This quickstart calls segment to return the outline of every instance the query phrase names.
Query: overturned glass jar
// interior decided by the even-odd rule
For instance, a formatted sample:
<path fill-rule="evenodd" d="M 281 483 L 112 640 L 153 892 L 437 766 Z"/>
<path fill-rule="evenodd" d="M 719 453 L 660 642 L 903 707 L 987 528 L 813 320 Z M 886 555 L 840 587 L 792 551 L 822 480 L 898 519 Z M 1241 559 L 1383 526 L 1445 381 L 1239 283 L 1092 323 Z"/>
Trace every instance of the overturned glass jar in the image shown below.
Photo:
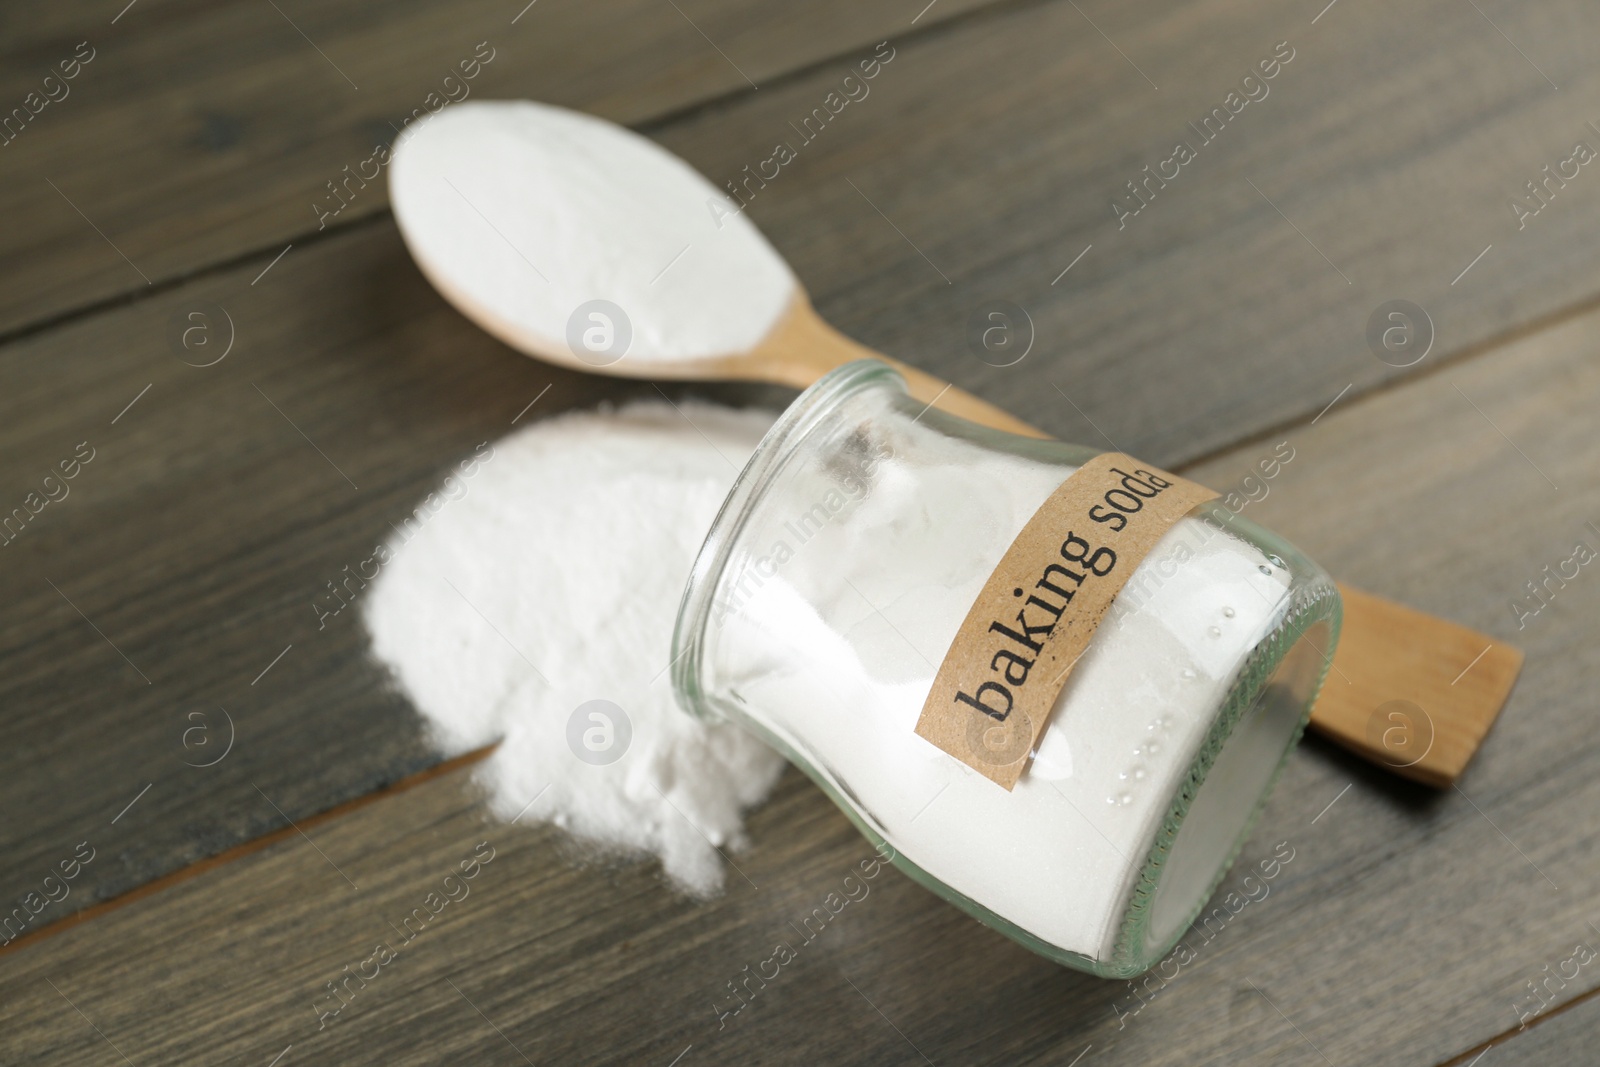
<path fill-rule="evenodd" d="M 1209 500 L 1191 506 L 1172 490 L 1183 480 L 1118 457 L 1094 519 L 1070 525 L 1050 518 L 1075 473 L 1108 466 L 1096 449 L 1011 435 L 948 416 L 910 398 L 895 370 L 871 359 L 837 368 L 805 392 L 766 435 L 730 493 L 697 560 L 676 622 L 673 680 L 681 705 L 704 718 L 733 720 L 761 736 L 809 774 L 871 841 L 891 844 L 897 865 L 945 899 L 1048 958 L 1107 977 L 1143 972 L 1175 945 L 1225 873 L 1305 723 L 1335 647 L 1341 611 L 1333 580 L 1289 544 Z M 1111 534 L 1152 511 L 1160 494 L 1175 511 L 1137 558 Z M 1111 574 L 1110 544 L 1124 554 L 1116 586 L 1098 611 L 1074 613 Z M 1035 541 L 1054 552 L 1020 581 L 1008 571 Z M 1028 689 L 1046 695 L 1029 715 L 1021 698 Z M 932 741 L 940 718 L 953 741 Z"/>

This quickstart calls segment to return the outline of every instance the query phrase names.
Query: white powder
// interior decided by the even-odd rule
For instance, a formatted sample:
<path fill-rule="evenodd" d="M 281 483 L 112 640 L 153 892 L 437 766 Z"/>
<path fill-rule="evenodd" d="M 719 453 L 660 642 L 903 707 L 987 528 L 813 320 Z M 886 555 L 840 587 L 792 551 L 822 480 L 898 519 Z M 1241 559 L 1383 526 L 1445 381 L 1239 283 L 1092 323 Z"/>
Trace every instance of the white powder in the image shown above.
<path fill-rule="evenodd" d="M 809 759 L 905 857 L 947 885 L 1048 943 L 1097 959 L 1109 959 L 1132 889 L 1162 820 L 1249 648 L 1283 616 L 1288 578 L 1254 547 L 1188 518 L 1173 528 L 1144 560 L 1066 683 L 1029 769 L 1010 793 L 913 733 L 933 677 L 966 614 L 1010 540 L 1067 472 L 1062 467 L 990 453 L 921 427 L 885 424 L 861 407 L 839 417 L 841 445 L 787 469 L 778 499 L 750 516 L 739 537 L 759 554 L 722 576 L 720 600 L 737 610 L 707 627 L 708 688 L 736 701 L 785 747 Z M 1253 803 L 1298 719 L 1296 706 L 1263 713 L 1264 733 L 1240 735 L 1251 765 L 1221 784 L 1233 806 Z M 1161 920 L 1173 934 L 1215 871 L 1215 859 L 1175 891 L 1190 894 Z M 870 425 L 884 457 L 864 479 L 847 475 L 856 466 L 842 457 L 862 449 L 859 427 Z M 810 503 L 847 501 L 819 529 L 800 525 Z M 1131 595 L 1173 557 L 1189 560 L 1140 595 Z M 1223 856 L 1239 824 L 1212 818 L 1227 837 L 1202 853 Z"/>
<path fill-rule="evenodd" d="M 1171 576 L 1117 600 L 1062 693 L 1030 768 L 1010 794 L 913 733 L 932 675 L 1000 552 L 1065 473 L 1062 467 L 987 454 L 915 426 L 887 431 L 886 458 L 835 519 L 815 528 L 780 567 L 745 587 L 734 615 L 709 631 L 718 691 L 737 690 L 749 714 L 786 747 L 804 755 L 905 857 L 946 884 L 1044 941 L 1098 959 L 1109 958 L 1148 846 L 1248 649 L 1283 616 L 1287 576 L 1253 547 L 1187 519 L 1172 529 L 1135 573 L 1130 594 L 1161 560 L 1188 558 Z M 716 891 L 725 875 L 714 847 L 741 846 L 740 812 L 764 799 L 783 766 L 777 754 L 733 724 L 707 725 L 677 709 L 666 670 L 676 605 L 705 531 L 772 416 L 699 404 L 644 404 L 547 420 L 500 441 L 467 488 L 401 545 L 370 590 L 364 609 L 374 648 L 424 715 L 439 746 L 450 754 L 504 739 L 478 772 L 497 817 L 548 820 L 599 846 L 655 853 L 678 886 L 699 895 Z M 569 740 L 569 718 L 593 699 L 614 701 L 632 723 L 632 742 L 617 762 L 596 766 L 579 758 Z M 791 499 L 820 500 L 838 487 L 839 467 L 822 462 L 785 491 Z M 743 535 L 759 545 L 793 535 L 795 514 L 759 515 Z M 1242 743 L 1258 767 L 1276 758 L 1272 732 Z M 1248 802 L 1259 788 L 1247 771 L 1234 790 Z"/>
<path fill-rule="evenodd" d="M 786 264 L 749 219 L 726 208 L 727 198 L 681 159 L 647 139 L 610 122 L 567 109 L 526 101 L 460 103 L 405 133 L 396 145 L 389 180 L 394 213 L 406 242 L 425 273 L 450 299 L 472 304 L 470 314 L 506 325 L 512 333 L 531 337 L 545 350 L 568 352 L 569 321 L 582 304 L 601 299 L 619 306 L 631 324 L 632 337 L 625 359 L 647 361 L 685 360 L 743 353 L 768 334 L 798 289 Z"/>
<path fill-rule="evenodd" d="M 675 612 L 694 557 L 730 486 L 773 416 L 700 404 L 638 403 L 613 412 L 570 414 L 535 424 L 494 444 L 493 458 L 405 544 L 390 543 L 394 555 L 368 593 L 364 612 L 373 647 L 426 719 L 439 748 L 454 754 L 504 738 L 477 773 L 498 818 L 551 821 L 602 847 L 655 853 L 678 886 L 701 895 L 721 886 L 724 866 L 712 846 L 740 847 L 742 810 L 764 799 L 782 769 L 781 757 L 736 726 L 705 724 L 677 710 L 667 669 Z M 577 707 L 595 698 L 613 701 L 631 721 L 632 740 L 622 757 L 608 766 L 585 763 L 568 744 L 568 721 Z"/>

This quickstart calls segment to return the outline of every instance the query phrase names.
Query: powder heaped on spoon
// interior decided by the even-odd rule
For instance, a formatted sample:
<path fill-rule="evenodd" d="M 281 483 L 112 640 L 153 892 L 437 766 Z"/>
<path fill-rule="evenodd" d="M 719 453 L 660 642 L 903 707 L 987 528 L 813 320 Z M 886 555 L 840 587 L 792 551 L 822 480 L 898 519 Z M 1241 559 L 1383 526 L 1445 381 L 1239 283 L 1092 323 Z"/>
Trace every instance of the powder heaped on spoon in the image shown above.
<path fill-rule="evenodd" d="M 389 181 L 394 214 L 411 253 L 431 282 L 459 307 L 517 348 L 533 337 L 545 351 L 570 352 L 569 324 L 578 308 L 595 299 L 620 307 L 633 334 L 624 359 L 666 363 L 741 353 L 755 346 L 781 318 L 798 288 L 787 265 L 749 219 L 728 209 L 728 198 L 684 161 L 638 134 L 594 116 L 531 101 L 494 101 L 457 104 L 405 132 L 395 146 Z"/>

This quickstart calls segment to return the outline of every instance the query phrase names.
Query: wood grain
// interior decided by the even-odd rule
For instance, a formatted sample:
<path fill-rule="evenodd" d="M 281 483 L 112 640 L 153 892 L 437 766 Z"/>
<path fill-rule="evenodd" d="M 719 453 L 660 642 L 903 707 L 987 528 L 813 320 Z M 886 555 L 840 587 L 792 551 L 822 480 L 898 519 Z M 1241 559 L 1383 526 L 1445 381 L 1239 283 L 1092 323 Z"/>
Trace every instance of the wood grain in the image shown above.
<path fill-rule="evenodd" d="M 1522 984 L 1582 939 L 1596 875 L 1591 575 L 1542 586 L 1595 521 L 1593 312 L 1541 324 L 1596 299 L 1589 168 L 1518 229 L 1506 199 L 1568 153 L 1598 108 L 1593 6 L 1422 3 L 1394 13 L 1347 0 L 1319 16 L 1253 0 L 1132 5 L 1008 3 L 903 40 L 883 73 L 749 207 L 836 326 L 1068 438 L 1113 444 L 1167 466 L 1252 441 L 1187 473 L 1226 492 L 1279 439 L 1298 453 L 1248 510 L 1352 582 L 1517 643 L 1530 654 L 1522 683 L 1456 792 L 1414 792 L 1317 743 L 1296 755 L 1244 860 L 1291 840 L 1301 858 L 1147 1007 L 1118 1027 L 1130 993 L 1038 961 L 892 875 L 788 976 L 719 1033 L 709 1002 L 867 851 L 820 795 L 793 776 L 752 824 L 756 848 L 739 862 L 765 890 L 695 906 L 666 895 L 648 865 L 572 866 L 557 835 L 486 826 L 459 774 L 312 832 L 359 890 L 296 837 L 5 957 L 0 1047 L 21 1062 L 120 1062 L 84 1015 L 136 1061 L 293 1054 L 327 1062 L 519 1059 L 485 1015 L 533 1059 L 669 1061 L 688 1045 L 710 1061 L 918 1061 L 1084 1062 L 1439 1062 L 1511 1028 Z M 7 101 L 89 36 L 97 58 L 0 156 L 0 193 L 11 227 L 0 253 L 0 516 L 13 514 L 83 442 L 95 458 L 0 551 L 0 697 L 9 713 L 0 763 L 0 899 L 22 905 L 83 841 L 96 850 L 63 902 L 42 906 L 29 929 L 433 764 L 410 710 L 367 662 L 352 610 L 319 627 L 311 600 L 412 508 L 450 462 L 522 419 L 650 389 L 544 369 L 482 337 L 434 297 L 407 262 L 373 185 L 319 238 L 309 202 L 433 87 L 435 75 L 487 38 L 500 48 L 473 93 L 538 96 L 641 124 L 720 183 L 770 155 L 843 76 L 840 54 L 908 25 L 915 10 L 839 3 L 758 16 L 732 6 L 539 2 L 512 28 L 516 5 L 284 6 L 315 47 L 266 4 L 142 0 L 114 24 L 61 7 L 3 15 Z M 310 1001 L 481 839 L 509 842 L 468 907 L 319 1037 Z M 1118 230 L 1109 200 L 1283 39 L 1297 56 L 1140 214 Z M 1363 337 L 1372 310 L 1400 296 L 1427 308 L 1438 338 L 1417 367 L 1381 363 Z M 968 321 L 997 297 L 1027 310 L 1035 345 L 1015 367 L 990 367 L 968 346 Z M 169 337 L 197 309 L 220 340 L 225 307 L 236 346 L 214 367 L 185 366 Z M 974 5 L 940 0 L 918 28 Z M 718 45 L 764 88 L 749 94 Z"/>
<path fill-rule="evenodd" d="M 818 68 L 650 129 L 718 182 L 742 179 L 784 140 L 799 156 L 756 193 L 749 210 L 798 268 L 824 317 L 866 344 L 936 373 L 1061 437 L 1097 442 L 1108 434 L 1125 450 L 1169 466 L 1226 446 L 1240 433 L 1317 410 L 1351 384 L 1359 390 L 1402 372 L 1375 359 L 1363 340 L 1369 314 L 1394 297 L 1418 301 L 1435 322 L 1434 363 L 1592 298 L 1595 251 L 1574 222 L 1596 207 L 1599 183 L 1574 179 L 1519 231 L 1507 201 L 1571 146 L 1600 107 L 1600 83 L 1584 45 L 1600 27 L 1600 13 L 1576 0 L 1476 12 L 1439 0 L 1383 16 L 1347 3 L 1313 23 L 1264 0 L 1166 0 L 1123 12 L 1057 3 L 1010 3 L 906 39 L 870 90 L 809 142 L 794 125 L 824 105 L 849 65 L 824 58 L 911 27 L 904 12 L 842 3 L 767 20 L 732 10 L 684 10 L 758 81 L 808 62 Z M 300 13 L 302 28 L 363 87 L 355 92 L 273 10 L 244 0 L 212 7 L 147 0 L 126 16 L 60 108 L 48 109 L 11 146 L 0 194 L 22 228 L 8 244 L 0 329 L 139 290 L 145 283 L 43 179 L 48 176 L 151 278 L 172 278 L 250 252 L 272 253 L 317 231 L 311 200 L 433 87 L 427 71 L 487 34 L 507 47 L 478 79 L 475 95 L 543 97 L 637 124 L 746 83 L 675 11 L 641 0 L 613 9 L 545 0 L 513 27 L 499 6 L 411 7 L 376 22 L 343 4 Z M 1119 229 L 1112 201 L 1283 40 L 1296 56 L 1146 208 Z M 1027 310 L 1034 335 L 1030 357 L 1013 367 L 989 367 L 968 347 L 969 320 L 999 297 Z M 337 221 L 382 211 L 382 189 L 371 185 Z M 71 37 L 54 18 L 29 57 Z M 918 31 L 962 8 L 944 0 L 922 15 Z"/>
<path fill-rule="evenodd" d="M 1600 9 L 1576 3 L 1483 7 L 1494 24 L 1452 0 L 1427 0 L 1398 12 L 1342 2 L 1322 17 L 1262 0 L 1167 0 L 1130 5 L 1053 3 L 1000 10 L 963 27 L 903 42 L 865 100 L 850 105 L 809 143 L 795 127 L 831 86 L 823 73 L 654 130 L 655 137 L 719 181 L 771 156 L 775 140 L 793 145 L 798 157 L 750 197 L 748 210 L 795 267 L 824 319 L 862 343 L 932 372 L 1061 438 L 1112 447 L 1169 468 L 1320 409 L 1339 396 L 1427 367 L 1593 297 L 1598 252 L 1581 221 L 1600 210 L 1600 180 L 1574 179 L 1520 232 L 1506 202 L 1577 139 L 1600 140 L 1584 123 L 1600 117 L 1600 73 L 1584 44 L 1600 31 Z M 1283 40 L 1296 55 L 1249 105 L 1120 231 L 1111 200 L 1194 132 L 1190 128 Z M 1416 302 L 1431 316 L 1437 337 L 1424 362 L 1406 371 L 1378 360 L 1363 338 L 1372 312 L 1397 297 Z M 970 321 L 997 300 L 1010 301 L 1032 320 L 1033 348 L 1014 366 L 991 366 L 970 347 Z M 1558 93 L 1493 28 L 1497 25 L 1561 85 Z M 1494 248 L 1455 284 L 1451 283 L 1488 244 Z"/>
<path fill-rule="evenodd" d="M 461 771 L 314 829 L 315 849 L 298 837 L 9 955 L 0 988 L 0 1029 L 16 1059 L 80 1063 L 113 1041 L 132 1061 L 270 1059 L 292 1043 L 294 1062 L 612 1061 L 689 1062 L 994 1062 L 1089 1063 L 1440 1063 L 1514 1029 L 1525 982 L 1591 938 L 1586 921 L 1600 871 L 1599 785 L 1587 770 L 1600 753 L 1588 710 L 1599 591 L 1585 570 L 1519 631 L 1507 598 L 1573 539 L 1600 540 L 1584 523 L 1600 506 L 1582 415 L 1600 401 L 1597 312 L 1285 432 L 1294 454 L 1245 514 L 1282 530 L 1329 565 L 1526 647 L 1524 681 L 1459 788 L 1441 794 L 1399 782 L 1328 745 L 1310 742 L 1295 753 L 1240 861 L 1248 867 L 1285 841 L 1293 856 L 1259 899 L 1187 936 L 1195 957 L 1144 993 L 1055 967 L 986 930 L 896 874 L 885 874 L 738 1015 L 721 1021 L 713 1005 L 732 1006 L 726 986 L 755 964 L 870 851 L 822 795 L 793 772 L 749 824 L 752 841 L 723 897 L 700 905 L 671 896 L 648 864 L 584 857 L 554 831 L 489 824 Z M 498 850 L 470 892 L 319 1031 L 327 990 L 485 838 Z M 1277 441 L 1257 441 L 1185 473 L 1224 486 Z M 1562 993 L 1568 1000 L 1600 985 L 1587 970 Z M 1474 396 L 1515 448 L 1462 398 Z M 1236 869 L 1223 891 L 1250 889 Z"/>
<path fill-rule="evenodd" d="M 327 189 L 390 141 L 406 118 L 447 98 L 533 98 L 584 109 L 627 124 L 647 122 L 857 49 L 942 22 L 983 5 L 984 0 L 943 0 L 920 18 L 911 3 L 816 0 L 758 11 L 727 0 L 607 0 L 601 4 L 582 0 L 466 0 L 444 5 L 409 0 L 376 8 L 362 1 L 142 0 L 120 15 L 75 4 L 0 13 L 0 114 L 9 114 L 86 39 L 94 57 L 29 121 L 0 150 L 0 205 L 9 224 L 0 252 L 0 335 L 238 258 L 310 239 L 321 223 L 313 204 L 338 205 Z M 382 180 L 349 185 L 350 201 L 330 225 L 370 218 L 387 208 Z M 472 59 L 483 41 L 494 57 L 462 86 L 458 64 Z"/>

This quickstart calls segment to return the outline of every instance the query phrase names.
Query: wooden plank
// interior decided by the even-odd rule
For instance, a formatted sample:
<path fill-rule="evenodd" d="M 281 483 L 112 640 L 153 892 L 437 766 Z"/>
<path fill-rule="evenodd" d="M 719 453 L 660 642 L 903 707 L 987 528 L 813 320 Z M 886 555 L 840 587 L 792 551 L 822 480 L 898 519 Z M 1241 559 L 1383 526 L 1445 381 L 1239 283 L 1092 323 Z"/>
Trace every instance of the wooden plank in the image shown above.
<path fill-rule="evenodd" d="M 822 795 L 793 773 L 750 822 L 751 846 L 726 896 L 700 905 L 672 897 L 648 863 L 585 862 L 552 830 L 488 825 L 463 774 L 437 780 L 312 831 L 316 849 L 297 837 L 9 955 L 0 988 L 0 1031 L 27 1062 L 81 1062 L 112 1041 L 133 1061 L 268 1059 L 293 1044 L 292 1062 L 382 1061 L 607 1062 L 709 1062 L 968 1062 L 1119 1064 L 1439 1063 L 1513 1029 L 1525 984 L 1588 938 L 1589 887 L 1600 875 L 1599 785 L 1587 771 L 1599 754 L 1589 705 L 1600 671 L 1591 655 L 1600 590 L 1586 567 L 1520 630 L 1509 603 L 1546 562 L 1566 558 L 1600 508 L 1587 413 L 1600 401 L 1600 363 L 1593 356 L 1600 313 L 1594 313 L 1284 432 L 1294 454 L 1247 509 L 1346 574 L 1520 644 L 1529 653 L 1522 683 L 1459 790 L 1440 794 L 1398 781 L 1326 744 L 1307 743 L 1293 757 L 1241 859 L 1248 867 L 1285 842 L 1294 854 L 1254 903 L 1188 937 L 1194 956 L 1138 999 L 1129 987 L 1057 968 L 989 932 L 896 874 L 882 874 L 736 1016 L 721 1020 L 714 1005 L 734 1005 L 726 986 L 756 966 L 870 851 Z M 318 1031 L 328 991 L 485 838 L 498 851 L 473 888 Z M 1279 437 L 1248 444 L 1187 473 L 1231 487 Z M 1600 985 L 1589 969 L 1562 992 L 1568 1000 Z M 1245 888 L 1237 870 L 1224 888 Z"/>
<path fill-rule="evenodd" d="M 1600 253 L 1580 222 L 1600 209 L 1600 179 L 1583 168 L 1520 233 L 1507 200 L 1581 138 L 1600 148 L 1585 120 L 1600 120 L 1600 75 L 1584 44 L 1600 33 L 1600 9 L 1591 4 L 1482 5 L 1486 18 L 1449 0 L 1430 0 L 1394 12 L 1345 1 L 1321 16 L 1261 0 L 1169 0 L 1137 5 L 1049 4 L 999 12 L 953 32 L 905 41 L 864 102 L 851 105 L 810 144 L 792 125 L 820 103 L 828 79 L 795 83 L 656 131 L 659 139 L 720 181 L 772 155 L 774 140 L 792 144 L 798 157 L 750 198 L 748 210 L 795 266 L 825 318 L 864 343 L 944 377 L 1061 438 L 1106 445 L 1171 466 L 1226 446 L 1245 433 L 1315 413 L 1349 386 L 1358 391 L 1409 371 L 1379 361 L 1363 340 L 1371 313 L 1393 298 L 1417 302 L 1431 316 L 1437 336 L 1423 368 L 1593 296 Z M 1036 332 L 1032 351 L 1016 366 L 990 367 L 969 348 L 969 320 L 996 298 L 1024 308 Z M 1295 56 L 1208 145 L 1191 128 L 1284 40 Z M 1198 155 L 1121 230 L 1110 205 L 1143 170 L 1172 155 L 1175 140 L 1187 139 Z M 1557 81 L 1558 92 L 1494 29 L 1498 26 Z M 1488 244 L 1495 247 L 1455 281 Z"/>
<path fill-rule="evenodd" d="M 980 8 L 987 0 L 944 0 L 920 17 L 912 4 L 817 0 L 759 12 L 728 0 L 681 1 L 473 0 L 443 6 L 421 3 L 374 6 L 360 2 L 142 0 L 120 14 L 62 6 L 8 20 L 0 53 L 0 116 L 27 105 L 0 137 L 0 208 L 9 225 L 0 255 L 0 334 L 254 252 L 304 241 L 319 230 L 319 212 L 338 205 L 325 184 L 359 168 L 413 111 L 455 98 L 532 97 L 592 111 L 618 121 L 638 124 L 784 74 Z M 356 182 L 334 225 L 372 216 L 386 207 L 382 181 L 361 189 Z M 63 84 L 60 67 L 85 40 L 91 59 Z M 491 55 L 463 85 L 458 66 Z"/>

